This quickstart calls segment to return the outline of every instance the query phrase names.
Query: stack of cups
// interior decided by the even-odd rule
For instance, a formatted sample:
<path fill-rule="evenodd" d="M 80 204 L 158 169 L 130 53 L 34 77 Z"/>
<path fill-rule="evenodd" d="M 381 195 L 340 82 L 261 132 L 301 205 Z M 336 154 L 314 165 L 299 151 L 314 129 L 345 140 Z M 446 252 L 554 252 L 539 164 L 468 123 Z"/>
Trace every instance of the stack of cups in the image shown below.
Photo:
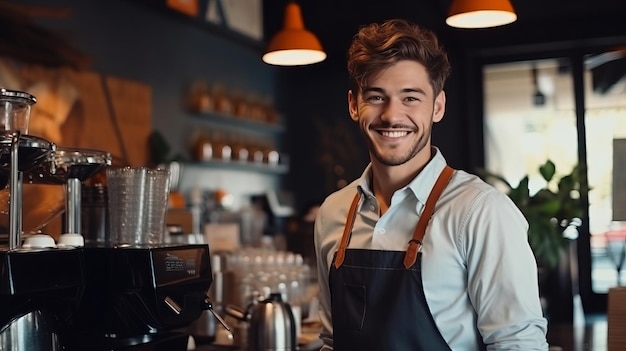
<path fill-rule="evenodd" d="M 107 168 L 108 198 L 110 229 L 110 241 L 116 245 L 147 245 L 163 243 L 168 205 L 168 198 L 170 183 L 170 173 L 168 169 L 152 169 L 144 167 L 122 167 L 120 168 Z"/>

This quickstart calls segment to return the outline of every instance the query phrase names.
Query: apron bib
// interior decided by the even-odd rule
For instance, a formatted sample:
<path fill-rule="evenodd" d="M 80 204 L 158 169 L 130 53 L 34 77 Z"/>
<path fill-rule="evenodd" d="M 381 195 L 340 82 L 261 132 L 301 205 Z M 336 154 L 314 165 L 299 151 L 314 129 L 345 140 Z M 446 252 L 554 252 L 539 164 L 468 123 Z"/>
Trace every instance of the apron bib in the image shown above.
<path fill-rule="evenodd" d="M 402 351 L 427 351 L 450 350 L 434 322 L 425 298 L 421 270 L 421 243 L 436 203 L 454 171 L 447 165 L 438 178 L 427 200 L 424 211 L 419 220 L 409 244 L 406 252 L 358 249 L 347 249 L 355 218 L 359 195 L 355 195 L 348 216 L 339 248 L 335 254 L 329 275 L 331 298 L 334 347 L 335 351 L 369 350 Z"/>

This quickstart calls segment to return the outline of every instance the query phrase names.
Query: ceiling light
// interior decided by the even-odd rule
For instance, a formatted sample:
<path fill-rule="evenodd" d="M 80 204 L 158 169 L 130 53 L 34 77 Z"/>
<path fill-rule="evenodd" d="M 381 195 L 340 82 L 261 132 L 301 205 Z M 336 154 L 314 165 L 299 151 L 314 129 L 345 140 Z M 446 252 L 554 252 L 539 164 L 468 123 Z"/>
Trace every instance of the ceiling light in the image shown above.
<path fill-rule="evenodd" d="M 453 0 L 449 10 L 448 17 L 445 22 L 452 27 L 473 29 L 478 28 L 483 28 L 499 26 L 514 22 L 518 18 L 509 0 Z"/>
<path fill-rule="evenodd" d="M 283 66 L 292 66 L 313 64 L 324 60 L 326 56 L 319 41 L 314 34 L 305 29 L 299 5 L 294 2 L 289 2 L 286 7 L 285 11 L 284 28 L 272 38 L 269 44 L 266 52 L 263 56 L 263 61 L 269 64 Z"/>

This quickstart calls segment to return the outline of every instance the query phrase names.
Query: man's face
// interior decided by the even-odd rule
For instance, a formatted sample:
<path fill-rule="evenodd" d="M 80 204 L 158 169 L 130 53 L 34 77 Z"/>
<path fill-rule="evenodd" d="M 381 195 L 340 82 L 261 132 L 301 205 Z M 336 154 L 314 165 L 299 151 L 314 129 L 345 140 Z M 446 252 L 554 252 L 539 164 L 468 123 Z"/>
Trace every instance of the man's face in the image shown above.
<path fill-rule="evenodd" d="M 423 162 L 427 162 L 430 155 L 430 144 L 432 124 L 441 120 L 445 111 L 445 95 L 443 91 L 435 98 L 425 67 L 421 64 L 414 61 L 404 60 L 392 65 L 373 77 L 357 96 L 351 90 L 348 96 L 350 113 L 353 120 L 359 123 L 361 131 L 367 140 L 368 146 L 373 162 L 378 162 L 387 166 L 395 166 L 404 164 L 419 155 Z"/>

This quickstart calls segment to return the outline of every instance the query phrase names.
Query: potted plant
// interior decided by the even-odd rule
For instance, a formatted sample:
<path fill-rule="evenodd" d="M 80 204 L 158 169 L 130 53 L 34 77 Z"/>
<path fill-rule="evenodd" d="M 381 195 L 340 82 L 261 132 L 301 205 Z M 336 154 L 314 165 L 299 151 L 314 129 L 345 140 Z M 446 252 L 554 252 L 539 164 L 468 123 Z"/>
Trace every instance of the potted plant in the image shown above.
<path fill-rule="evenodd" d="M 546 182 L 545 186 L 533 194 L 529 193 L 529 175 L 524 176 L 517 186 L 513 186 L 501 176 L 484 170 L 478 172 L 486 181 L 498 181 L 505 185 L 508 195 L 521 211 L 529 223 L 528 236 L 529 244 L 535 255 L 538 267 L 539 291 L 545 316 L 553 323 L 573 321 L 573 301 L 574 287 L 576 278 L 572 272 L 573 257 L 570 256 L 570 245 L 578 236 L 577 227 L 581 225 L 583 212 L 579 199 L 580 181 L 582 173 L 580 166 L 575 166 L 572 172 L 559 178 L 555 178 L 556 174 L 555 164 L 550 160 L 539 167 L 539 172 Z"/>
<path fill-rule="evenodd" d="M 580 226 L 583 212 L 579 202 L 580 179 L 581 173 L 578 165 L 573 168 L 572 172 L 557 179 L 555 165 L 551 160 L 547 160 L 544 164 L 539 167 L 539 172 L 546 182 L 545 186 L 533 194 L 529 193 L 529 175 L 524 176 L 516 187 L 501 176 L 481 169 L 478 173 L 488 182 L 499 181 L 507 188 L 507 194 L 521 211 L 529 223 L 528 236 L 530 245 L 538 262 L 539 267 L 550 270 L 556 268 L 571 239 L 575 239 L 577 235 L 576 227 Z"/>

